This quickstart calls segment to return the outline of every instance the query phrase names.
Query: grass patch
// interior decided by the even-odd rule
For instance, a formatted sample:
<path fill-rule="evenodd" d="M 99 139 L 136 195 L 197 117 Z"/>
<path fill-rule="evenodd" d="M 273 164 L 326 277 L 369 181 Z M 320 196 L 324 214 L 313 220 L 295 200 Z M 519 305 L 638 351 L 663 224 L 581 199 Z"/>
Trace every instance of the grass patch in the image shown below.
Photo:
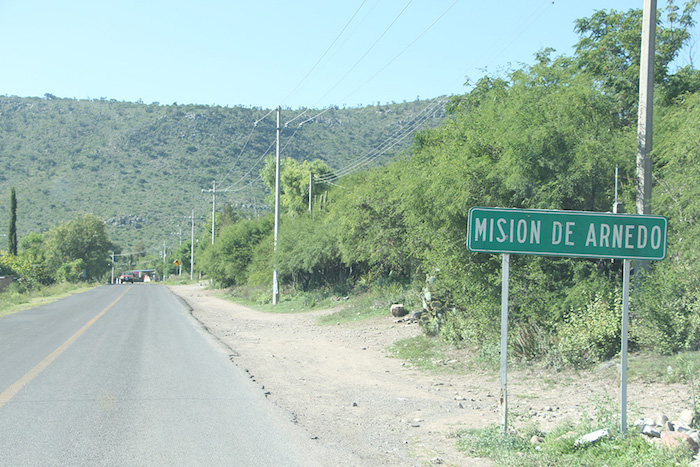
<path fill-rule="evenodd" d="M 397 303 L 403 304 L 408 313 L 422 309 L 422 304 L 414 287 L 395 283 L 391 283 L 381 286 L 375 286 L 360 293 L 356 293 L 341 300 L 339 310 L 333 313 L 319 318 L 319 324 L 326 325 L 335 325 L 379 317 L 391 317 L 390 310 L 391 305 Z"/>
<path fill-rule="evenodd" d="M 408 310 L 418 309 L 417 301 L 412 295 L 412 289 L 398 284 L 390 284 L 383 287 L 378 286 L 373 289 L 354 293 L 350 295 L 342 295 L 331 289 L 320 289 L 307 292 L 287 291 L 281 294 L 277 305 L 271 305 L 271 292 L 268 287 L 235 287 L 222 294 L 221 297 L 238 304 L 252 308 L 258 311 L 280 313 L 296 313 L 324 309 L 335 309 L 332 313 L 320 317 L 318 323 L 322 325 L 334 325 L 348 323 L 383 316 L 390 317 L 390 304 L 395 303 L 404 303 Z"/>
<path fill-rule="evenodd" d="M 234 303 L 254 309 L 258 311 L 274 313 L 299 313 L 338 306 L 338 302 L 333 299 L 329 294 L 322 291 L 316 291 L 307 293 L 281 294 L 279 301 L 275 306 L 271 302 L 271 292 L 267 289 L 241 287 L 227 290 L 221 297 Z"/>
<path fill-rule="evenodd" d="M 672 450 L 651 445 L 641 438 L 633 429 L 630 435 L 613 434 L 609 437 L 588 445 L 576 445 L 576 439 L 590 431 L 592 427 L 582 426 L 577 427 L 565 424 L 545 436 L 542 444 L 536 445 L 529 442 L 530 432 L 522 435 L 512 433 L 502 434 L 500 427 L 494 426 L 484 429 L 466 429 L 454 433 L 458 449 L 470 456 L 491 458 L 498 466 L 550 466 L 583 467 L 593 466 L 626 467 L 632 465 L 657 466 L 661 467 L 671 465 L 690 466 L 692 461 L 692 453 L 683 447 L 676 450 Z"/>
<path fill-rule="evenodd" d="M 661 381 L 667 384 L 680 383 L 689 383 L 692 385 L 698 385 L 697 376 L 700 365 L 700 352 L 696 351 L 690 352 L 683 352 L 670 356 L 657 355 L 644 353 L 630 355 L 628 369 L 630 377 L 635 377 L 647 382 L 656 382 Z"/>
<path fill-rule="evenodd" d="M 60 283 L 35 289 L 21 293 L 12 285 L 0 293 L 0 317 L 11 314 L 43 304 L 50 303 L 67 296 L 86 291 L 98 286 L 100 284 L 84 284 Z"/>
<path fill-rule="evenodd" d="M 318 318 L 318 323 L 322 325 L 332 325 L 341 324 L 368 319 L 381 316 L 390 316 L 386 307 L 372 303 L 368 297 L 357 297 L 346 301 L 338 302 L 338 310 L 330 314 Z"/>
<path fill-rule="evenodd" d="M 443 373 L 456 373 L 465 371 L 467 369 L 465 353 L 463 349 L 458 349 L 451 345 L 446 343 L 438 338 L 421 335 L 398 341 L 388 349 L 389 355 L 406 361 L 415 367 L 422 370 Z"/>

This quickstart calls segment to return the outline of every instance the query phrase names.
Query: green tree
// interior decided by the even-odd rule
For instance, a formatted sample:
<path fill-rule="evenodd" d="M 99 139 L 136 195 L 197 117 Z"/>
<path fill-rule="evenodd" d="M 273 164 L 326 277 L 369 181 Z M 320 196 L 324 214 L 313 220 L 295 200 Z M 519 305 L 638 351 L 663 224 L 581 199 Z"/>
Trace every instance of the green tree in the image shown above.
<path fill-rule="evenodd" d="M 46 241 L 49 267 L 54 271 L 66 271 L 66 277 L 73 279 L 75 275 L 74 271 L 80 266 L 84 272 L 84 278 L 88 280 L 98 279 L 109 270 L 109 252 L 113 247 L 107 234 L 104 222 L 92 214 L 86 214 L 50 230 Z"/>
<path fill-rule="evenodd" d="M 379 168 L 361 172 L 343 180 L 343 189 L 334 191 L 328 215 L 328 223 L 334 227 L 334 234 L 343 262 L 347 265 L 353 265 L 353 269 L 356 274 L 371 272 L 386 275 L 392 274 L 398 277 L 408 277 L 417 266 L 412 250 L 408 242 L 407 226 L 404 218 L 403 185 L 411 182 L 405 174 L 405 162 L 398 162 L 384 168 Z"/>
<path fill-rule="evenodd" d="M 13 186 L 11 189 L 10 204 L 10 217 L 8 239 L 8 253 L 13 255 L 17 255 L 18 249 L 17 234 L 16 229 L 17 213 L 16 215 L 17 208 L 17 204 L 15 188 Z"/>
<path fill-rule="evenodd" d="M 615 166 L 619 165 L 624 177 L 632 173 L 634 156 L 633 134 L 619 122 L 615 97 L 600 91 L 591 75 L 581 73 L 565 58 L 551 60 L 546 52 L 539 56 L 537 65 L 512 72 L 507 79 L 482 79 L 471 93 L 456 99 L 451 107 L 451 118 L 438 128 L 421 133 L 417 138 L 413 157 L 403 163 L 402 193 L 395 198 L 402 200 L 408 242 L 426 274 L 439 270 L 437 283 L 444 291 L 443 301 L 456 308 L 456 319 L 468 324 L 458 326 L 461 332 L 471 332 L 470 340 L 492 336 L 497 327 L 498 288 L 500 263 L 496 256 L 470 253 L 466 250 L 464 236 L 469 208 L 473 206 L 610 211 Z M 561 306 L 566 300 L 567 288 L 593 274 L 610 273 L 610 263 L 519 257 L 513 258 L 512 289 L 512 316 L 515 324 L 529 320 L 543 326 L 566 314 L 567 310 Z"/>
<path fill-rule="evenodd" d="M 641 47 L 640 41 L 642 26 L 642 9 L 632 9 L 626 12 L 611 10 L 598 10 L 590 17 L 576 20 L 575 30 L 581 37 L 576 46 L 575 61 L 580 68 L 593 76 L 609 91 L 613 93 L 618 102 L 618 111 L 626 123 L 634 123 L 635 110 L 638 100 Z M 658 21 L 656 39 L 655 82 L 662 84 L 669 80 L 669 66 L 691 38 L 691 30 L 694 24 L 693 15 L 697 6 L 698 0 L 687 1 L 681 13 L 673 0 L 669 0 L 666 8 L 660 11 L 660 18 L 665 17 L 665 21 Z"/>
<path fill-rule="evenodd" d="M 296 288 L 302 290 L 308 290 L 315 287 L 324 287 L 333 286 L 341 282 L 345 275 L 346 269 L 342 263 L 338 249 L 338 243 L 332 232 L 331 226 L 327 223 L 313 218 L 307 214 L 285 219 L 281 228 L 276 252 L 274 256 L 274 261 L 283 283 L 291 283 Z"/>
<path fill-rule="evenodd" d="M 201 264 L 205 273 L 220 285 L 227 286 L 245 284 L 248 277 L 248 267 L 253 257 L 253 252 L 257 244 L 269 235 L 273 228 L 273 222 L 272 215 L 258 219 L 244 220 L 230 225 L 223 229 L 215 244 L 207 247 L 202 256 Z"/>
<path fill-rule="evenodd" d="M 299 162 L 290 158 L 284 158 L 280 164 L 280 204 L 284 212 L 294 215 L 301 213 L 308 209 L 309 184 L 311 172 L 316 178 L 330 175 L 331 171 L 327 164 L 319 160 Z M 271 197 L 268 201 L 274 206 L 275 175 L 275 158 L 270 158 L 261 172 L 262 178 L 271 192 Z M 313 196 L 319 195 L 327 189 L 326 185 L 314 184 Z"/>

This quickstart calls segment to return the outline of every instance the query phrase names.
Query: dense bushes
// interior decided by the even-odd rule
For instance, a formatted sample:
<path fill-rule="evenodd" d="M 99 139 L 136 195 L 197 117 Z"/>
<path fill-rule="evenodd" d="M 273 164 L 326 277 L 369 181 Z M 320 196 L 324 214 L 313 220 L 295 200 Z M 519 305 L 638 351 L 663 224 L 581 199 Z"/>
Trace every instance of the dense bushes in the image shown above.
<path fill-rule="evenodd" d="M 45 234 L 31 233 L 20 241 L 19 249 L 17 255 L 0 252 L 0 275 L 14 275 L 19 293 L 57 282 L 77 282 L 81 280 L 95 281 L 101 279 L 109 269 L 109 252 L 113 247 L 106 233 L 104 222 L 90 214 L 85 214 L 53 228 Z"/>
<path fill-rule="evenodd" d="M 248 267 L 251 262 L 255 246 L 272 231 L 273 223 L 271 216 L 267 217 L 236 222 L 224 228 L 215 244 L 206 249 L 202 258 L 203 266 L 209 277 L 222 286 L 240 285 L 246 283 L 248 276 Z"/>
<path fill-rule="evenodd" d="M 263 259 L 253 255 L 248 263 L 248 280 L 262 278 L 275 263 L 285 284 L 297 290 L 386 282 L 411 286 L 418 296 L 428 273 L 432 300 L 425 320 L 426 330 L 456 344 L 490 349 L 499 336 L 501 263 L 499 256 L 467 252 L 465 234 L 469 207 L 478 206 L 572 210 L 607 212 L 612 208 L 616 166 L 620 173 L 619 189 L 625 205 L 634 206 L 636 158 L 634 108 L 629 106 L 630 86 L 619 88 L 632 67 L 638 66 L 632 47 L 625 69 L 613 67 L 616 58 L 609 55 L 611 41 L 597 33 L 617 34 L 639 18 L 636 13 L 619 15 L 602 13 L 577 25 L 583 36 L 576 58 L 551 58 L 549 49 L 539 53 L 537 63 L 501 77 L 482 78 L 469 93 L 451 99 L 446 120 L 439 127 L 420 133 L 409 151 L 387 166 L 353 174 L 328 187 L 327 203 L 312 215 L 301 214 L 308 170 L 303 164 L 285 163 L 291 174 L 281 177 L 288 215 L 284 217 L 276 255 L 271 255 L 271 237 L 264 237 Z M 660 199 L 656 213 L 670 217 L 669 258 L 653 267 L 633 294 L 630 347 L 665 352 L 700 348 L 700 276 L 693 266 L 700 250 L 700 232 L 695 223 L 700 214 L 700 180 L 697 129 L 700 125 L 700 95 L 681 93 L 696 88 L 697 74 L 687 69 L 675 77 L 665 68 L 688 37 L 685 33 L 671 37 L 661 26 L 663 70 L 659 84 L 666 107 L 662 107 L 658 135 L 655 199 Z M 515 256 L 511 257 L 510 304 L 511 345 L 515 358 L 540 360 L 553 365 L 584 365 L 614 356 L 620 347 L 621 261 Z M 593 60 L 610 60 L 611 78 Z M 212 257 L 211 276 L 218 275 Z M 269 285 L 269 278 L 252 282 Z"/>

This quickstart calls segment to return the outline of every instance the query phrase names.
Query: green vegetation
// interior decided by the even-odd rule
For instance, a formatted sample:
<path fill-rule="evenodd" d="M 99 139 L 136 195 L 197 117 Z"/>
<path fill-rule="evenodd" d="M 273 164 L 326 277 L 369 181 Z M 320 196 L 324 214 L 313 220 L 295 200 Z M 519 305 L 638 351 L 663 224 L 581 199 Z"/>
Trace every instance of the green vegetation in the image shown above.
<path fill-rule="evenodd" d="M 456 373 L 465 369 L 466 361 L 464 352 L 457 352 L 455 348 L 449 344 L 436 338 L 423 335 L 410 338 L 402 339 L 389 348 L 389 353 L 392 357 L 399 358 L 406 361 L 416 368 L 423 370 L 441 373 Z"/>
<path fill-rule="evenodd" d="M 512 430 L 504 434 L 501 427 L 493 426 L 483 429 L 464 429 L 454 433 L 458 448 L 473 457 L 487 457 L 494 460 L 498 466 L 527 466 L 536 465 L 559 466 L 588 466 L 597 465 L 618 466 L 638 465 L 663 466 L 671 465 L 690 466 L 693 461 L 693 452 L 689 446 L 681 445 L 676 448 L 660 447 L 644 440 L 633 425 L 628 427 L 628 434 L 621 433 L 618 406 L 612 398 L 608 397 L 595 398 L 593 413 L 583 413 L 580 422 L 575 423 L 570 420 L 566 420 L 548 433 L 542 432 L 536 424 L 532 423 L 517 431 Z M 584 435 L 603 429 L 607 430 L 607 434 L 594 442 L 583 442 L 578 440 Z M 537 442 L 531 442 L 533 437 L 538 437 Z"/>
<path fill-rule="evenodd" d="M 49 303 L 63 297 L 84 291 L 94 287 L 94 284 L 76 284 L 66 282 L 38 288 L 20 293 L 20 287 L 16 284 L 12 284 L 6 289 L 0 291 L 0 317 L 39 305 Z"/>
<path fill-rule="evenodd" d="M 472 82 L 468 93 L 451 98 L 444 113 L 394 155 L 377 158 L 374 168 L 358 171 L 342 170 L 348 163 L 361 159 L 433 101 L 349 109 L 329 109 L 301 127 L 285 126 L 281 183 L 281 230 L 274 248 L 272 216 L 262 206 L 274 183 L 273 161 L 265 156 L 273 141 L 274 129 L 262 109 L 212 107 L 0 97 L 0 190 L 15 185 L 19 195 L 18 230 L 41 229 L 90 204 L 96 214 L 108 218 L 106 229 L 120 245 L 114 247 L 119 269 L 155 268 L 166 277 L 177 273 L 177 261 L 186 276 L 194 253 L 196 272 L 221 287 L 234 287 L 239 297 L 269 307 L 272 272 L 277 269 L 282 283 L 282 309 L 308 309 L 339 296 L 361 295 L 323 320 L 330 323 L 383 313 L 391 303 L 404 303 L 412 311 L 427 309 L 422 320 L 426 334 L 461 348 L 479 348 L 479 358 L 490 363 L 498 351 L 501 264 L 497 256 L 467 252 L 464 239 L 468 210 L 474 206 L 609 211 L 613 201 L 615 167 L 620 168 L 620 194 L 625 205 L 634 206 L 640 11 L 600 11 L 575 23 L 580 37 L 572 56 L 556 55 L 550 48 L 537 52 L 534 64 Z M 672 69 L 674 61 L 690 44 L 696 0 L 678 6 L 671 1 L 660 11 L 657 48 L 654 212 L 670 218 L 668 258 L 652 266 L 633 295 L 630 342 L 631 350 L 668 354 L 700 349 L 700 275 L 694 267 L 700 251 L 700 185 L 697 129 L 700 125 L 700 73 L 692 67 Z M 616 355 L 620 344 L 620 261 L 515 256 L 511 259 L 510 298 L 510 357 L 555 368 L 584 367 Z M 18 255 L 3 257 L 4 266 L 39 283 L 75 280 L 78 270 L 93 279 L 106 274 L 107 243 L 104 237 L 76 234 L 96 229 L 95 220 L 65 225 L 41 234 L 24 234 Z M 211 244 L 211 219 L 195 218 L 199 233 L 194 242 L 188 239 L 185 219 L 201 190 L 222 174 L 252 182 L 216 214 L 216 243 Z M 183 218 L 181 244 L 172 249 L 174 226 L 172 218 Z M 307 110 L 286 110 L 284 117 L 301 121 Z M 97 255 L 79 254 L 93 239 L 99 246 Z M 312 214 L 307 211 L 309 195 L 315 200 Z M 316 180 L 309 194 L 310 173 Z M 46 268 L 28 273 L 38 263 Z"/>
<path fill-rule="evenodd" d="M 8 200 L 11 187 L 15 187 L 19 200 L 17 216 L 17 234 L 19 239 L 33 232 L 43 232 L 79 214 L 92 213 L 106 221 L 109 235 L 124 253 L 145 251 L 156 254 L 166 242 L 169 253 L 179 240 L 170 234 L 183 229 L 185 238 L 189 238 L 190 224 L 186 218 L 194 208 L 196 217 L 211 213 L 211 201 L 202 197 L 201 189 L 211 188 L 213 180 L 217 179 L 217 189 L 235 189 L 219 199 L 254 217 L 271 211 L 264 199 L 264 185 L 259 176 L 266 155 L 274 154 L 275 128 L 274 113 L 258 108 L 128 103 L 105 99 L 95 100 L 60 99 L 47 94 L 44 98 L 0 97 L 0 197 Z M 298 161 L 319 159 L 332 167 L 342 167 L 378 147 L 387 137 L 403 130 L 432 101 L 417 101 L 355 108 L 332 108 L 323 113 L 312 109 L 282 109 L 282 123 L 292 122 L 282 130 L 283 157 Z M 10 214 L 9 207 L 4 201 L 0 206 L 0 224 L 6 234 Z M 444 112 L 428 120 L 427 127 L 434 126 L 444 118 Z M 374 164 L 388 161 L 392 153 L 379 155 Z M 396 152 L 408 146 L 410 138 L 396 146 Z M 208 222 L 197 222 L 198 231 Z"/>
<path fill-rule="evenodd" d="M 333 180 L 312 214 L 306 212 L 309 172 L 328 173 L 327 166 L 312 157 L 282 165 L 282 222 L 276 252 L 265 220 L 237 221 L 222 227 L 215 247 L 204 246 L 202 269 L 219 284 L 252 288 L 251 298 L 269 302 L 273 267 L 280 273 L 283 297 L 324 290 L 327 295 L 341 296 L 396 288 L 406 292 L 385 297 L 385 304 L 410 300 L 413 311 L 422 309 L 421 292 L 429 278 L 428 312 L 423 319 L 426 332 L 459 347 L 478 348 L 483 361 L 491 361 L 498 352 L 500 289 L 500 259 L 494 255 L 468 253 L 464 244 L 468 209 L 473 206 L 610 211 L 613 200 L 615 168 L 619 166 L 621 199 L 628 206 L 634 206 L 636 166 L 636 99 L 639 63 L 640 10 L 626 12 L 600 11 L 576 23 L 580 38 L 574 57 L 556 56 L 548 48 L 537 53 L 535 64 L 479 80 L 468 93 L 453 98 L 447 108 L 447 117 L 441 124 L 418 134 L 412 146 L 388 164 L 336 179 L 320 176 L 320 181 Z M 672 70 L 671 63 L 689 42 L 696 2 L 691 0 L 682 9 L 670 2 L 660 16 L 657 49 L 657 115 L 654 210 L 670 220 L 668 259 L 654 265 L 634 295 L 630 348 L 665 353 L 700 349 L 700 276 L 692 266 L 700 250 L 697 173 L 699 154 L 696 133 L 700 120 L 700 73 L 690 67 Z M 511 357 L 520 361 L 535 361 L 554 368 L 586 366 L 612 357 L 619 351 L 621 261 L 517 256 L 511 258 L 510 300 Z M 269 162 L 262 175 L 271 190 L 272 172 Z M 344 320 L 364 312 L 346 308 Z"/>
<path fill-rule="evenodd" d="M 587 466 L 600 465 L 625 467 L 631 465 L 656 466 L 660 467 L 669 465 L 690 466 L 693 459 L 692 451 L 681 446 L 677 450 L 661 449 L 643 440 L 639 435 L 631 436 L 615 435 L 592 444 L 578 446 L 574 443 L 580 436 L 598 429 L 592 428 L 593 424 L 581 425 L 565 424 L 548 434 L 540 445 L 530 444 L 530 437 L 535 434 L 540 434 L 536 430 L 523 436 L 516 434 L 502 434 L 499 427 L 480 429 L 461 430 L 455 434 L 459 448 L 474 457 L 486 457 L 492 459 L 500 466 L 529 466 L 536 465 L 559 466 Z"/>

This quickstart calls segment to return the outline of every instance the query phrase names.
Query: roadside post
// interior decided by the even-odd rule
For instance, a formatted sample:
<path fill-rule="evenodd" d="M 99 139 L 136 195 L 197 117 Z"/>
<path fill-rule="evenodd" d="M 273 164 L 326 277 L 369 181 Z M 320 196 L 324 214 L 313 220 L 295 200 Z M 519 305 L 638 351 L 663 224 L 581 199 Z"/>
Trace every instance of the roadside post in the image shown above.
<path fill-rule="evenodd" d="M 567 257 L 623 259 L 623 309 L 621 337 L 621 430 L 624 434 L 627 429 L 627 360 L 630 278 L 631 260 L 662 260 L 666 257 L 668 221 L 662 216 L 620 214 L 592 212 L 474 207 L 469 211 L 467 229 L 467 247 L 469 251 L 497 254 L 502 254 L 501 347 L 501 375 L 500 416 L 502 432 L 507 432 L 507 368 L 508 294 L 510 255 L 515 254 Z"/>

